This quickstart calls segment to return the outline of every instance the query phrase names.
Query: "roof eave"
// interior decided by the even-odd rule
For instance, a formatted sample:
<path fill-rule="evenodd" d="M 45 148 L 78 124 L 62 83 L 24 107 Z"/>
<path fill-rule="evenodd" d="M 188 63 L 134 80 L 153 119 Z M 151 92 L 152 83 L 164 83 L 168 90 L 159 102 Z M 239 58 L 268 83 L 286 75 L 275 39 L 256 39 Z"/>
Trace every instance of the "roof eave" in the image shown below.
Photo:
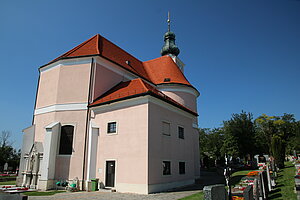
<path fill-rule="evenodd" d="M 199 116 L 198 114 L 190 110 L 175 103 L 171 101 L 169 101 L 165 99 L 161 96 L 154 93 L 150 91 L 146 92 L 129 96 L 113 100 L 101 103 L 100 103 L 93 105 L 88 105 L 89 108 L 91 108 L 104 105 L 113 103 L 124 100 L 135 98 L 137 97 L 149 95 L 155 97 L 168 103 L 178 108 L 195 116 Z"/>
<path fill-rule="evenodd" d="M 193 86 L 188 84 L 180 83 L 160 83 L 155 85 L 158 85 L 156 86 L 163 85 L 168 85 L 166 86 L 171 85 L 177 85 L 186 86 L 191 88 L 195 90 L 198 94 L 198 96 L 200 96 L 200 92 Z"/>

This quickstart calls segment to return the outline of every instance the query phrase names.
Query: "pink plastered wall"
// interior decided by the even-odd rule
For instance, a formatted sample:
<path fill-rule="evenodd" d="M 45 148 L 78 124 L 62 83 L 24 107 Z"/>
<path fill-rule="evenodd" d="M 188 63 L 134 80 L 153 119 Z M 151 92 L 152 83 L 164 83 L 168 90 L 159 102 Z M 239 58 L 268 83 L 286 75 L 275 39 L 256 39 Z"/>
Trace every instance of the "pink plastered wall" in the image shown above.
<path fill-rule="evenodd" d="M 89 85 L 91 64 L 82 64 L 78 65 L 69 65 L 57 66 L 53 68 L 46 71 L 42 71 L 40 74 L 39 86 L 38 91 L 36 105 L 36 109 L 56 104 L 75 103 L 80 103 L 87 102 L 88 96 Z"/>
<path fill-rule="evenodd" d="M 36 127 L 35 132 L 35 141 L 44 142 L 45 131 L 46 133 L 45 127 L 49 124 L 55 122 L 60 122 L 62 126 L 65 125 L 73 125 L 74 127 L 73 147 L 73 151 L 72 155 L 57 155 L 56 163 L 55 176 L 56 179 L 73 179 L 77 177 L 82 180 L 82 173 L 84 145 L 84 140 L 86 128 L 86 124 L 87 110 L 82 111 L 67 111 L 53 112 L 42 114 L 36 115 L 35 118 Z M 59 142 L 56 147 L 52 147 L 59 149 Z"/>
<path fill-rule="evenodd" d="M 147 184 L 148 179 L 147 175 L 148 165 L 148 122 L 148 108 L 147 103 L 115 110 L 108 109 L 106 112 L 98 113 L 96 114 L 95 119 L 92 120 L 94 124 L 98 126 L 100 131 L 100 135 L 98 141 L 97 163 L 96 170 L 96 177 L 105 184 L 105 166 L 106 160 L 116 160 L 116 186 L 117 188 L 119 183 L 138 184 Z M 107 122 L 117 121 L 117 134 L 107 134 Z M 101 173 L 98 172 L 100 168 Z"/>
<path fill-rule="evenodd" d="M 62 66 L 60 70 L 59 80 L 57 92 L 57 103 L 59 104 L 70 103 L 78 103 L 87 102 L 88 100 L 90 77 L 91 64 L 82 64 L 78 65 L 70 65 Z"/>
<path fill-rule="evenodd" d="M 195 155 L 194 148 L 198 144 L 198 140 L 195 140 L 195 134 L 197 134 L 196 130 L 192 126 L 192 119 L 162 107 L 156 104 L 150 103 L 149 106 L 149 171 L 148 175 L 149 177 L 148 185 L 155 184 L 168 183 L 195 179 L 195 159 L 199 159 L 199 155 Z M 163 168 L 162 161 L 171 161 L 171 175 L 163 175 Z M 170 128 L 171 134 L 168 136 L 162 134 L 162 122 L 164 121 L 170 123 Z M 179 174 L 179 162 L 185 162 L 186 172 L 184 175 Z M 180 139 L 178 136 L 178 126 L 184 127 L 184 139 Z"/>
<path fill-rule="evenodd" d="M 197 112 L 197 108 L 196 97 L 192 94 L 186 92 L 176 91 L 163 91 L 163 93 L 170 97 L 179 103 L 185 106 L 195 112 Z"/>
<path fill-rule="evenodd" d="M 97 98 L 98 97 L 107 91 L 120 82 L 124 80 L 123 76 L 120 75 L 98 64 L 96 64 L 96 67 L 94 72 L 95 74 L 95 82 L 94 86 L 93 99 Z"/>

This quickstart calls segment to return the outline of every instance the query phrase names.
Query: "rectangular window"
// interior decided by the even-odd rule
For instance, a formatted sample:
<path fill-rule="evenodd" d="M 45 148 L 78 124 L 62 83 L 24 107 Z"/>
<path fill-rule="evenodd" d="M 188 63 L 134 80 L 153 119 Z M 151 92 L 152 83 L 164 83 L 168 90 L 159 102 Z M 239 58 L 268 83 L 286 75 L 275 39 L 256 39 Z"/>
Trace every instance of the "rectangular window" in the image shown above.
<path fill-rule="evenodd" d="M 179 174 L 185 174 L 185 162 L 179 162 Z"/>
<path fill-rule="evenodd" d="M 61 127 L 60 142 L 59 150 L 59 154 L 64 155 L 71 155 L 72 153 L 73 133 L 74 135 L 74 126 L 68 125 L 66 125 Z"/>
<path fill-rule="evenodd" d="M 170 136 L 170 123 L 164 122 L 162 122 L 162 134 L 165 135 Z"/>
<path fill-rule="evenodd" d="M 109 122 L 107 128 L 107 133 L 116 133 L 116 127 L 117 129 L 116 125 L 116 122 Z"/>
<path fill-rule="evenodd" d="M 178 137 L 182 139 L 184 139 L 184 128 L 179 126 L 178 127 Z"/>
<path fill-rule="evenodd" d="M 163 175 L 171 175 L 171 162 L 169 161 L 163 161 Z"/>

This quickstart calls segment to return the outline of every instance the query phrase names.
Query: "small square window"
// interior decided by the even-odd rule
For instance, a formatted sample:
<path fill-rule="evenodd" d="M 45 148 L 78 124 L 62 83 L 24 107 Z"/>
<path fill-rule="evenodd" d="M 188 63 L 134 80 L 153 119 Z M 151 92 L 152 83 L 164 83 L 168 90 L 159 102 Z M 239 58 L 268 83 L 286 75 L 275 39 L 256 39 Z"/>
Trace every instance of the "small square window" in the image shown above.
<path fill-rule="evenodd" d="M 107 128 L 107 133 L 116 133 L 116 127 L 117 129 L 116 125 L 116 122 L 109 122 Z"/>
<path fill-rule="evenodd" d="M 163 161 L 163 175 L 171 175 L 171 162 L 169 161 Z"/>
<path fill-rule="evenodd" d="M 178 137 L 182 139 L 184 139 L 184 128 L 179 126 L 178 129 Z"/>
<path fill-rule="evenodd" d="M 165 135 L 170 136 L 170 123 L 164 122 L 162 122 L 162 134 Z"/>
<path fill-rule="evenodd" d="M 185 162 L 179 162 L 179 174 L 185 174 Z"/>

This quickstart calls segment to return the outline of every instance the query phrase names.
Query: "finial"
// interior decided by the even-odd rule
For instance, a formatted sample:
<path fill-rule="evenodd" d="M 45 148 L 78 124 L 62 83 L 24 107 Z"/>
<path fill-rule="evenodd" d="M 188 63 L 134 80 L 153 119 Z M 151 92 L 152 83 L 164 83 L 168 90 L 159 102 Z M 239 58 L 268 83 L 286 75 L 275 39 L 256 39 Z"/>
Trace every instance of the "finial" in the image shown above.
<path fill-rule="evenodd" d="M 168 17 L 167 21 L 168 25 L 168 33 L 167 31 L 164 35 L 164 42 L 165 42 L 161 50 L 161 54 L 162 56 L 166 55 L 171 54 L 177 57 L 180 52 L 179 48 L 176 46 L 175 41 L 175 35 L 174 33 L 170 31 L 170 12 L 168 12 Z"/>
<path fill-rule="evenodd" d="M 168 10 L 168 17 L 167 21 L 168 25 L 168 32 L 170 32 L 170 12 Z"/>

